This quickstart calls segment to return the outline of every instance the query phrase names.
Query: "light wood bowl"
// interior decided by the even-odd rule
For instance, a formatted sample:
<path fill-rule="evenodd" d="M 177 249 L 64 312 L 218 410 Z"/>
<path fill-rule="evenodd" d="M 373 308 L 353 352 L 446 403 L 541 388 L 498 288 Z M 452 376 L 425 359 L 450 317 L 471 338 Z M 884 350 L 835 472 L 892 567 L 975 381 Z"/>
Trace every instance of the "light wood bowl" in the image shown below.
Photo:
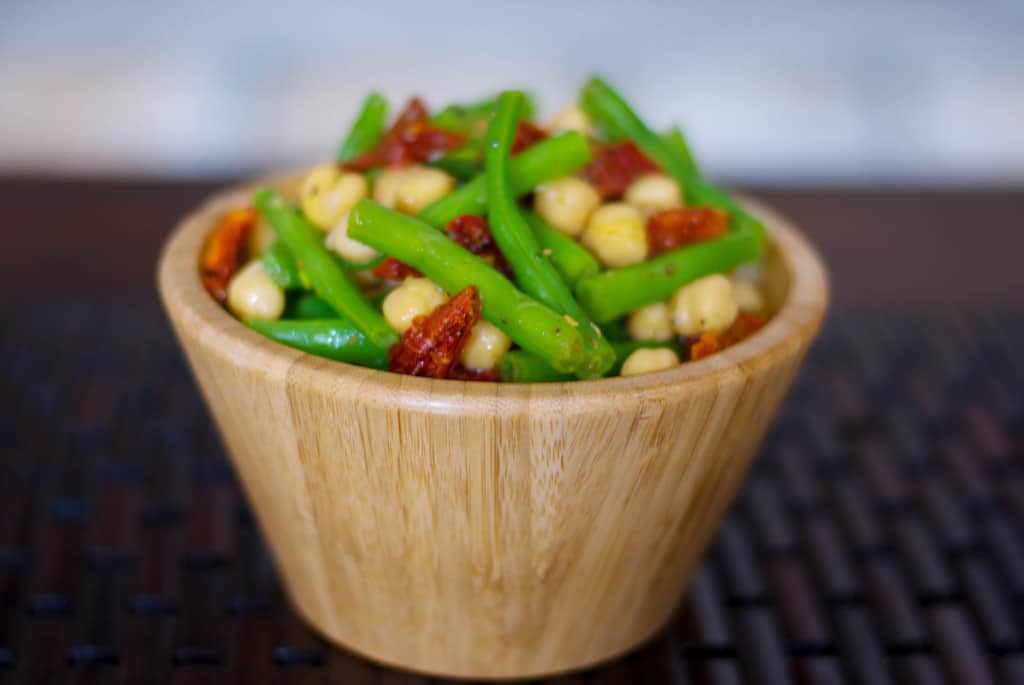
<path fill-rule="evenodd" d="M 318 358 L 265 339 L 228 315 L 203 290 L 196 271 L 202 243 L 225 209 L 248 204 L 250 186 L 219 193 L 183 220 L 165 245 L 158 269 L 158 284 L 165 307 L 282 574 L 293 605 L 324 637 L 379 662 L 425 673 L 478 678 L 539 676 L 585 667 L 625 653 L 652 637 L 670 619 L 689 577 L 735 493 L 820 324 L 828 299 L 827 279 L 820 258 L 797 231 L 777 215 L 751 201 L 744 201 L 768 226 L 770 239 L 763 270 L 774 317 L 762 331 L 736 346 L 698 362 L 646 376 L 566 383 L 525 385 L 433 380 L 392 374 Z M 296 179 L 286 176 L 268 183 L 293 194 Z"/>

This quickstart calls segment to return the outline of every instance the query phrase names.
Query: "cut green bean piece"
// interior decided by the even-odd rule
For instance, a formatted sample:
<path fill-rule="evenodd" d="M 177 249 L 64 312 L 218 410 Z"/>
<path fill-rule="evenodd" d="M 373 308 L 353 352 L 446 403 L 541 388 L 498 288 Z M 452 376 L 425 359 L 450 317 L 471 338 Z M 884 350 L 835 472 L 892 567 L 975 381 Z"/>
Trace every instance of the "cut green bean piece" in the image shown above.
<path fill-rule="evenodd" d="M 388 353 L 387 348 L 374 344 L 351 322 L 342 318 L 334 319 L 302 320 L 258 320 L 248 319 L 245 323 L 254 330 L 269 338 L 286 345 L 316 355 L 357 365 L 380 369 L 388 368 Z"/>
<path fill-rule="evenodd" d="M 438 159 L 426 162 L 426 166 L 428 166 L 442 170 L 463 182 L 473 179 L 482 172 L 482 164 L 480 150 L 475 146 L 466 145 L 456 149 Z"/>
<path fill-rule="evenodd" d="M 510 179 L 513 192 L 517 198 L 525 195 L 542 183 L 573 173 L 590 162 L 591 152 L 589 143 L 584 136 L 573 130 L 549 138 L 525 150 L 510 160 Z M 419 214 L 419 218 L 436 227 L 442 229 L 455 217 L 466 214 L 484 215 L 487 210 L 487 191 L 485 175 L 480 175 L 427 207 Z"/>
<path fill-rule="evenodd" d="M 747 230 L 732 232 L 718 239 L 693 244 L 665 253 L 646 262 L 610 270 L 580 280 L 576 285 L 575 291 L 581 305 L 600 324 L 624 315 L 642 306 L 669 299 L 680 287 L 709 274 L 727 272 L 739 265 L 755 259 L 760 251 L 760 243 L 751 232 Z"/>
<path fill-rule="evenodd" d="M 604 333 L 607 339 L 613 343 L 627 341 L 631 340 L 629 335 L 627 321 L 625 317 L 619 317 L 601 324 L 601 329 Z"/>
<path fill-rule="evenodd" d="M 388 209 L 370 200 L 361 200 L 352 210 L 349 223 L 349 236 L 417 269 L 450 293 L 457 293 L 470 285 L 475 285 L 480 293 L 484 317 L 508 335 L 515 343 L 545 359 L 554 368 L 567 372 L 575 370 L 582 362 L 583 341 L 578 331 L 558 313 L 525 294 L 485 261 L 461 247 L 444 234 L 420 220 Z"/>
<path fill-rule="evenodd" d="M 569 374 L 561 373 L 556 371 L 542 359 L 524 350 L 514 350 L 505 354 L 500 362 L 501 381 L 522 383 L 533 382 L 556 382 L 572 380 L 574 378 Z M 620 374 L 622 366 L 629 355 L 638 349 L 647 348 L 670 348 L 682 359 L 682 347 L 675 341 L 662 342 L 648 341 L 622 341 L 611 343 L 616 355 L 615 362 L 605 376 L 615 376 Z"/>
<path fill-rule="evenodd" d="M 431 123 L 439 128 L 468 135 L 481 132 L 486 125 L 487 118 L 492 114 L 496 99 L 490 98 L 470 103 L 452 104 L 447 106 L 431 117 Z M 524 118 L 531 119 L 536 109 L 534 99 L 529 93 L 521 92 L 524 99 Z"/>
<path fill-rule="evenodd" d="M 565 316 L 568 323 L 578 329 L 584 340 L 584 363 L 575 371 L 581 378 L 600 377 L 614 362 L 614 353 L 602 334 L 575 300 L 571 291 L 550 261 L 545 258 L 531 228 L 521 214 L 510 181 L 510 152 L 522 106 L 522 96 L 514 92 L 505 92 L 499 96 L 492 121 L 488 129 L 485 153 L 489 229 L 502 253 L 512 267 L 518 285 L 528 294 Z"/>
<path fill-rule="evenodd" d="M 306 220 L 294 207 L 290 206 L 280 194 L 268 189 L 261 189 L 254 194 L 254 204 L 258 210 L 270 223 L 277 236 L 291 252 L 307 274 L 316 293 L 325 300 L 341 315 L 350 320 L 375 344 L 382 347 L 387 347 L 396 342 L 398 337 L 379 312 L 364 299 L 361 292 L 346 273 L 343 267 L 325 248 L 319 231 Z"/>
<path fill-rule="evenodd" d="M 371 149 L 378 143 L 384 132 L 387 124 L 388 102 L 380 93 L 371 93 L 365 100 L 362 107 L 347 136 L 339 146 L 336 153 L 336 161 L 341 162 L 347 162 L 363 154 Z"/>
<path fill-rule="evenodd" d="M 669 148 L 672 154 L 687 168 L 689 177 L 696 178 L 701 178 L 702 175 L 693 155 L 690 147 L 682 131 L 678 126 L 674 126 L 669 131 L 662 135 L 662 139 Z"/>
<path fill-rule="evenodd" d="M 503 382 L 526 383 L 560 382 L 574 380 L 574 374 L 555 371 L 544 359 L 524 350 L 513 350 L 503 355 L 499 363 L 500 377 Z"/>
<path fill-rule="evenodd" d="M 303 292 L 289 299 L 283 315 L 283 319 L 333 319 L 340 318 L 338 314 L 325 300 L 310 292 Z"/>
<path fill-rule="evenodd" d="M 523 214 L 541 248 L 542 253 L 549 259 L 570 287 L 583 277 L 594 275 L 601 270 L 599 262 L 588 250 L 575 240 L 557 230 L 533 212 L 525 210 Z"/>
<path fill-rule="evenodd" d="M 298 267 L 293 256 L 284 244 L 276 239 L 261 255 L 261 261 L 266 272 L 277 285 L 286 291 L 291 290 L 309 289 L 310 285 L 307 277 Z"/>

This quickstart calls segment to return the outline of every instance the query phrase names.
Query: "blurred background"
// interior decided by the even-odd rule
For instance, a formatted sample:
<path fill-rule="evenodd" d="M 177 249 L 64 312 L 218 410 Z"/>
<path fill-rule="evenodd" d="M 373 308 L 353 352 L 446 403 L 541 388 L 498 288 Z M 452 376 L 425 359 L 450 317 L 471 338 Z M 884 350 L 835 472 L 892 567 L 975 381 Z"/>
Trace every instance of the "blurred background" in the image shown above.
<path fill-rule="evenodd" d="M 343 3 L 318 0 L 302 3 L 183 0 L 161 4 L 121 0 L 5 0 L 0 3 L 0 174 L 217 178 L 328 157 L 365 92 L 374 87 L 397 99 L 419 92 L 435 106 L 493 91 L 497 85 L 531 87 L 549 113 L 571 99 L 589 71 L 605 73 L 658 125 L 681 121 L 710 173 L 752 184 L 952 184 L 1017 185 L 1024 181 L 1024 0 L 869 0 L 853 3 L 790 0 L 781 4 L 723 0 L 701 9 L 665 0 L 633 0 L 621 3 L 521 1 L 515 3 L 403 2 Z"/>

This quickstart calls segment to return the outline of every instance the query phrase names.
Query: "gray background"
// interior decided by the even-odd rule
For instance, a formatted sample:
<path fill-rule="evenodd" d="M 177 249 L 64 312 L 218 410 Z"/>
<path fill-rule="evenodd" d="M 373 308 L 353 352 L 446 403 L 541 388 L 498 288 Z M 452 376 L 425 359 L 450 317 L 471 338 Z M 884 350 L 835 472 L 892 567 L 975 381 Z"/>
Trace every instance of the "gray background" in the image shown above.
<path fill-rule="evenodd" d="M 500 86 L 530 86 L 550 112 L 571 99 L 586 73 L 599 70 L 619 86 L 658 125 L 682 121 L 710 172 L 741 180 L 788 183 L 1021 183 L 1024 179 L 1024 3 L 1020 0 L 938 0 L 760 3 L 722 0 L 707 7 L 651 0 L 610 3 L 519 1 L 513 4 L 490 2 L 240 2 L 89 0 L 74 2 L 0 0 L 0 172 L 214 176 L 298 163 L 328 156 L 366 90 L 377 87 L 397 99 L 419 92 L 433 105 L 472 97 Z"/>

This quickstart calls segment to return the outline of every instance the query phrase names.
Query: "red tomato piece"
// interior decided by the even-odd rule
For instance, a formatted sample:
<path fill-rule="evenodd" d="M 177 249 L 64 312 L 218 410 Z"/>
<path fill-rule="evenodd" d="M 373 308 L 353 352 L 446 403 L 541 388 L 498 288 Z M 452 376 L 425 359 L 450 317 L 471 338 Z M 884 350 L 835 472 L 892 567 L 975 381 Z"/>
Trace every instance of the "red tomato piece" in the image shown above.
<path fill-rule="evenodd" d="M 364 171 L 381 166 L 405 166 L 434 159 L 462 144 L 465 139 L 463 135 L 438 128 L 430 124 L 428 112 L 422 102 L 417 98 L 413 98 L 388 132 L 384 134 L 376 146 L 362 155 L 342 165 L 346 169 Z"/>
<path fill-rule="evenodd" d="M 220 225 L 205 245 L 200 262 L 200 272 L 202 282 L 206 290 L 222 305 L 227 299 L 227 285 L 240 266 L 247 239 L 258 217 L 254 208 L 242 208 L 228 212 L 221 221 Z"/>
<path fill-rule="evenodd" d="M 511 279 L 513 271 L 492 237 L 486 219 L 476 215 L 466 214 L 454 218 L 446 225 L 446 233 L 454 241 L 469 251 L 483 259 L 496 269 Z"/>
<path fill-rule="evenodd" d="M 541 141 L 545 140 L 548 136 L 547 132 L 530 122 L 521 119 L 517 125 L 511 148 L 511 155 L 515 155 L 532 146 Z"/>
<path fill-rule="evenodd" d="M 587 170 L 587 176 L 603 198 L 608 199 L 621 197 L 632 182 L 641 175 L 660 171 L 659 166 L 651 160 L 631 141 L 623 141 L 600 148 L 596 153 Z"/>
<path fill-rule="evenodd" d="M 726 234 L 729 214 L 719 209 L 703 207 L 664 209 L 653 214 L 648 218 L 647 229 L 649 256 L 654 256 L 696 242 L 711 239 Z"/>
<path fill-rule="evenodd" d="M 397 343 L 389 349 L 389 370 L 404 374 L 434 378 L 446 378 L 457 361 L 468 339 L 472 327 L 479 319 L 481 311 L 481 301 L 476 287 L 471 284 L 450 300 L 434 309 L 430 314 L 416 318 Z"/>

